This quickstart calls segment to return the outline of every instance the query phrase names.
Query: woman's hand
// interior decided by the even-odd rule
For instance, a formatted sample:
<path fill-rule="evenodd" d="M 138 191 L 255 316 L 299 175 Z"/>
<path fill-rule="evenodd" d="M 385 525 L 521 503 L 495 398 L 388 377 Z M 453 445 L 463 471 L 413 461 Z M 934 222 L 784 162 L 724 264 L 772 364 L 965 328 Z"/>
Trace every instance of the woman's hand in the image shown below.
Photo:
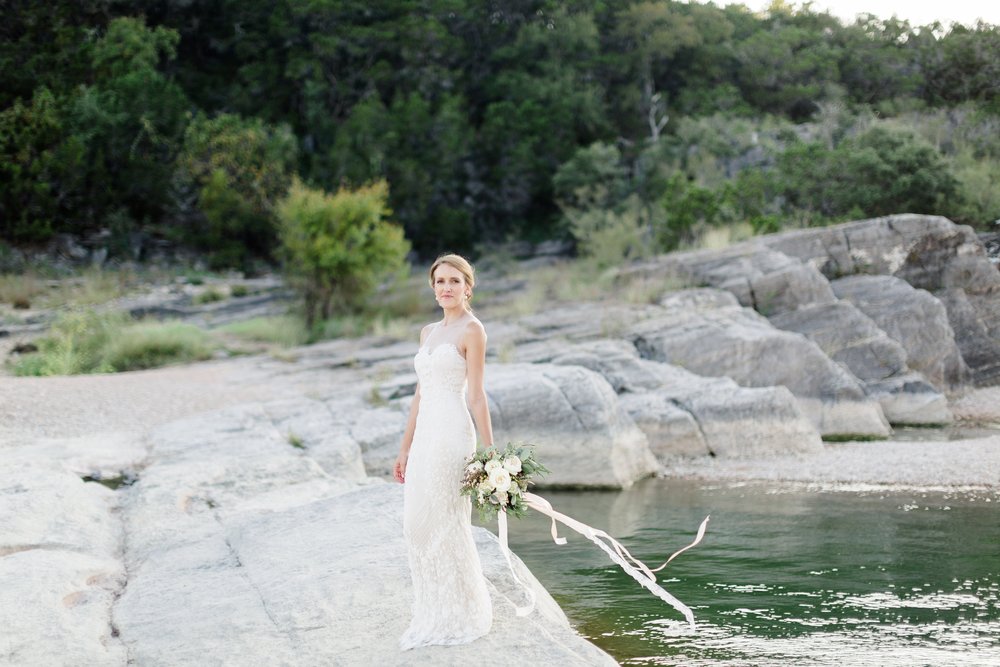
<path fill-rule="evenodd" d="M 405 474 L 408 456 L 408 453 L 401 452 L 397 458 L 393 468 L 393 475 L 395 480 L 401 484 L 405 482 Z"/>

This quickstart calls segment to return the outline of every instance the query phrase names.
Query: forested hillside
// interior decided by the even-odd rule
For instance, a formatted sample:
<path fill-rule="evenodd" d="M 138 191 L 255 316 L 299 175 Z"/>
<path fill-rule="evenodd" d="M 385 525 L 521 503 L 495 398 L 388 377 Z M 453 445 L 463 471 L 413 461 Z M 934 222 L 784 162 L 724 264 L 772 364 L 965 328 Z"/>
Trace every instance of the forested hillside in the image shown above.
<path fill-rule="evenodd" d="M 1000 217 L 1000 31 L 996 26 L 920 26 L 869 15 L 848 26 L 827 14 L 776 4 L 763 16 L 741 7 L 663 1 L 302 0 L 6 0 L 0 29 L 0 239 L 15 245 L 39 243 L 60 232 L 106 235 L 111 252 L 126 253 L 137 234 L 204 248 L 219 266 L 238 266 L 249 258 L 268 258 L 277 244 L 276 211 L 297 178 L 312 188 L 329 191 L 385 180 L 393 216 L 421 256 L 447 248 L 471 253 L 479 243 L 518 239 L 574 238 L 582 252 L 613 251 L 621 256 L 674 247 L 715 226 L 742 224 L 761 231 L 897 212 L 937 213 L 984 229 Z"/>

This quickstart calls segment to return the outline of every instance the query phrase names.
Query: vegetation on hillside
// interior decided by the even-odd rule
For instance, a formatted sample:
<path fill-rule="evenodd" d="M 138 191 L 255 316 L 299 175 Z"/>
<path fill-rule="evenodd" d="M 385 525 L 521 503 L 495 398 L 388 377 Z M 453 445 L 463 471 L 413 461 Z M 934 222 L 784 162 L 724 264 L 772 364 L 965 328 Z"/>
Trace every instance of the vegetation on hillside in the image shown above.
<path fill-rule="evenodd" d="M 423 256 L 446 248 L 470 252 L 478 242 L 575 236 L 584 244 L 601 244 L 609 227 L 641 238 L 643 248 L 670 248 L 705 226 L 743 220 L 762 230 L 898 211 L 939 213 L 980 227 L 1000 218 L 1000 75 L 1000 27 L 920 25 L 868 15 L 847 26 L 828 14 L 777 2 L 760 15 L 741 7 L 657 0 L 384 1 L 234 1 L 56 0 L 50 3 L 8 2 L 0 47 L 0 239 L 20 244 L 45 240 L 55 233 L 109 230 L 112 248 L 124 253 L 134 232 L 164 237 L 209 250 L 216 265 L 241 267 L 251 258 L 276 259 L 277 205 L 296 175 L 311 188 L 332 192 L 386 181 L 390 206 L 413 248 Z"/>

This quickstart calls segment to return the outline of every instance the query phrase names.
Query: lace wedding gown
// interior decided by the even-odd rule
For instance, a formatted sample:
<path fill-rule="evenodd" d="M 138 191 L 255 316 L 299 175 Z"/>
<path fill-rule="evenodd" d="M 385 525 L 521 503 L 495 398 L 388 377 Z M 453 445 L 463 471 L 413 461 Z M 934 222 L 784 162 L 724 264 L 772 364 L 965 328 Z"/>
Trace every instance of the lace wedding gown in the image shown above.
<path fill-rule="evenodd" d="M 414 364 L 420 383 L 420 401 L 415 429 L 405 473 L 404 494 L 404 533 L 413 583 L 414 595 L 411 624 L 399 640 L 402 650 L 425 645 L 467 643 L 487 633 L 492 623 L 492 605 L 471 531 L 471 500 L 459 492 L 465 461 L 475 450 L 475 430 L 466 403 L 466 362 L 453 343 L 440 343 L 435 348 L 422 347 L 415 356 Z"/>

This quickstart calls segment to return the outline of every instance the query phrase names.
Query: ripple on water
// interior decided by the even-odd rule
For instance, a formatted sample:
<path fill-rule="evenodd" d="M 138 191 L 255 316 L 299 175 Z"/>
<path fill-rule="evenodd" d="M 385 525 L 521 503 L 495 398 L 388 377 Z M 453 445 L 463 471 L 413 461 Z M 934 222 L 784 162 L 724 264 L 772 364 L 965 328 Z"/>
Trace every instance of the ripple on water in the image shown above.
<path fill-rule="evenodd" d="M 805 665 L 845 667 L 851 665 L 1000 665 L 1000 561 L 997 557 L 1000 530 L 990 492 L 910 490 L 847 493 L 782 486 L 780 494 L 766 485 L 710 486 L 679 480 L 652 480 L 623 493 L 546 493 L 556 508 L 592 525 L 607 528 L 637 556 L 652 562 L 683 540 L 706 513 L 713 517 L 703 544 L 671 563 L 663 585 L 694 610 L 699 629 L 693 633 L 684 621 L 607 562 L 604 554 L 582 539 L 558 548 L 549 541 L 547 524 L 529 519 L 519 523 L 511 539 L 515 550 L 562 605 L 575 626 L 624 665 Z"/>

